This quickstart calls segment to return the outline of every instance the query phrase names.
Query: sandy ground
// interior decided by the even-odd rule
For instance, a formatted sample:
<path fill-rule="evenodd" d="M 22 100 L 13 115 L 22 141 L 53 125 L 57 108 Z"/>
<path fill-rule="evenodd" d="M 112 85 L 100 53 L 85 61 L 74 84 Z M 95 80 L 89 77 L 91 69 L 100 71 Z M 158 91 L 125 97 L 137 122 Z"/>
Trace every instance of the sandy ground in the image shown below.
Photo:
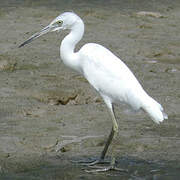
<path fill-rule="evenodd" d="M 47 5 L 48 1 L 40 2 L 26 1 L 21 4 L 4 3 L 0 9 L 0 102 L 0 178 L 5 179 L 111 179 L 115 179 L 120 177 L 125 179 L 148 178 L 178 179 L 180 168 L 180 62 L 180 44 L 180 6 L 177 0 L 170 5 L 166 1 L 146 4 L 136 1 L 134 5 L 121 4 L 114 0 L 108 6 L 98 3 L 90 4 L 84 1 L 77 4 L 73 1 L 59 8 L 55 7 L 55 0 L 52 7 Z M 95 157 L 99 155 L 104 145 L 111 128 L 111 121 L 107 109 L 99 95 L 94 91 L 83 77 L 64 66 L 59 57 L 59 43 L 68 32 L 52 33 L 42 37 L 23 48 L 18 49 L 18 45 L 45 26 L 58 15 L 66 9 L 72 9 L 83 18 L 86 28 L 84 38 L 77 46 L 77 50 L 84 44 L 88 42 L 95 42 L 103 45 L 112 51 L 128 65 L 148 93 L 164 106 L 169 118 L 160 125 L 155 125 L 143 111 L 135 114 L 124 106 L 115 108 L 119 126 L 119 135 L 116 144 L 116 151 L 119 166 L 129 169 L 130 173 L 126 174 L 114 173 L 89 174 L 84 172 L 81 166 L 74 164 L 69 160 Z M 150 11 L 156 13 L 142 13 L 141 11 Z"/>

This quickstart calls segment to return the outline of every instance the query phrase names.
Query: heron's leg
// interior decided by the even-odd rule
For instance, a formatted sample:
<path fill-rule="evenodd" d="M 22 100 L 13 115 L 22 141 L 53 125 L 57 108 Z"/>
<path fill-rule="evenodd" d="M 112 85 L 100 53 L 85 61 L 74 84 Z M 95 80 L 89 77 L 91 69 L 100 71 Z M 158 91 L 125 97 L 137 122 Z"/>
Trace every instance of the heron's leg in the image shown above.
<path fill-rule="evenodd" d="M 103 160 L 104 159 L 107 152 L 108 148 L 111 143 L 114 136 L 114 131 L 112 126 L 112 128 L 108 138 L 103 150 L 101 153 L 100 158 L 101 159 Z"/>
<path fill-rule="evenodd" d="M 100 157 L 97 159 L 89 161 L 81 160 L 77 161 L 73 161 L 73 162 L 80 163 L 84 165 L 92 166 L 97 164 L 101 164 L 110 163 L 106 161 L 104 161 L 104 159 L 106 154 L 109 146 L 111 143 L 113 139 L 114 133 L 113 126 L 112 128 L 108 138 L 103 150 L 101 153 Z"/>
<path fill-rule="evenodd" d="M 116 121 L 114 113 L 114 109 L 111 103 L 110 106 L 108 103 L 109 110 L 110 108 L 110 113 L 112 117 L 112 119 L 113 125 L 110 133 L 106 143 L 104 147 L 103 151 L 102 151 L 99 159 L 89 164 L 89 165 L 93 165 L 102 163 L 104 159 L 110 144 L 111 144 L 111 143 L 113 139 L 114 136 L 114 139 L 117 135 L 118 131 L 118 125 Z M 115 163 L 115 159 L 113 157 L 113 162 L 114 160 L 113 164 Z M 112 161 L 111 159 L 111 163 L 112 165 Z"/>
<path fill-rule="evenodd" d="M 84 165 L 93 166 L 93 165 L 105 163 L 104 159 L 110 144 L 111 144 L 112 141 L 114 136 L 116 137 L 118 132 L 118 125 L 115 118 L 113 105 L 112 104 L 110 100 L 108 100 L 110 99 L 105 97 L 103 98 L 110 112 L 112 118 L 112 122 L 113 124 L 112 129 L 110 133 L 106 143 L 102 152 L 101 153 L 100 158 L 94 161 L 84 164 Z M 115 162 L 115 159 L 113 158 L 114 160 L 113 161 Z M 112 165 L 112 161 L 111 159 L 111 163 Z"/>
<path fill-rule="evenodd" d="M 112 140 L 115 140 L 117 138 L 118 132 L 118 125 L 115 117 L 113 105 L 110 103 L 106 102 L 106 103 L 109 108 L 112 119 L 112 124 L 113 124 L 111 132 L 109 136 L 106 144 L 101 154 L 100 159 L 101 160 L 103 160 L 110 144 L 111 144 Z M 86 172 L 103 172 L 111 170 L 115 170 L 120 171 L 128 172 L 128 170 L 124 169 L 117 168 L 115 165 L 115 154 L 114 152 L 115 148 L 115 144 L 112 145 L 111 158 L 111 162 L 109 166 L 107 167 L 94 167 L 97 169 L 90 170 L 86 170 Z M 92 165 L 94 165 L 93 162 Z"/>
<path fill-rule="evenodd" d="M 112 126 L 112 129 L 110 133 L 106 143 L 102 152 L 101 153 L 100 158 L 94 161 L 90 162 L 84 165 L 92 166 L 96 164 L 99 164 L 106 163 L 104 160 L 106 154 L 109 146 L 111 143 L 113 139 L 114 134 L 114 130 Z"/>
<path fill-rule="evenodd" d="M 102 158 L 104 154 L 105 155 L 103 152 L 105 151 L 105 154 L 109 146 L 113 139 L 115 140 L 117 138 L 118 132 L 118 126 L 115 116 L 114 112 L 114 108 L 112 104 L 111 104 L 109 105 L 108 105 L 110 112 L 112 120 L 112 130 L 109 137 L 104 149 L 101 155 L 102 155 Z M 112 148 L 111 161 L 111 165 L 112 167 L 115 166 L 115 160 L 114 151 L 115 147 L 113 143 Z"/>
<path fill-rule="evenodd" d="M 97 160 L 87 161 L 82 160 L 78 161 L 76 161 L 74 162 L 80 163 L 84 165 L 92 166 L 98 164 L 102 164 L 107 163 L 104 160 L 106 154 L 108 150 L 109 146 L 111 143 L 113 139 L 114 135 L 118 133 L 118 126 L 115 118 L 114 111 L 112 104 L 108 101 L 108 102 L 105 101 L 107 105 L 109 110 L 110 110 L 110 115 L 111 113 L 113 125 L 110 133 L 106 143 L 102 152 L 101 153 L 100 158 L 96 159 Z"/>
<path fill-rule="evenodd" d="M 110 110 L 110 112 L 112 117 L 113 129 L 112 127 L 114 134 L 114 140 L 116 140 L 118 133 L 118 125 L 115 117 L 113 105 L 111 109 Z M 115 157 L 114 152 L 115 148 L 115 144 L 113 144 L 112 147 L 111 163 L 111 167 L 114 168 L 115 166 Z"/>

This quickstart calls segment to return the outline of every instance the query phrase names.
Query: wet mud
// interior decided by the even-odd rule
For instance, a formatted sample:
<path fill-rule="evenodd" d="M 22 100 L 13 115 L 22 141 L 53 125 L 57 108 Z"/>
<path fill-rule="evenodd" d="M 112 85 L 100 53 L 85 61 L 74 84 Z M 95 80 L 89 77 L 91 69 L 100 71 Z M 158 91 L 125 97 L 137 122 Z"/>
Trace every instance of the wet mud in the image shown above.
<path fill-rule="evenodd" d="M 179 1 L 143 1 L 139 0 L 133 1 L 82 1 L 13 1 L 3 1 L 0 8 L 0 102 L 0 179 L 28 179 L 62 179 L 145 179 L 178 179 L 180 175 L 180 67 L 180 55 L 179 51 L 180 45 L 180 5 Z M 159 125 L 154 124 L 144 112 L 133 112 L 123 105 L 115 108 L 119 126 L 118 142 L 116 142 L 117 166 L 128 169 L 128 173 L 117 172 L 97 173 L 88 173 L 84 170 L 90 168 L 77 164 L 71 160 L 95 158 L 100 154 L 111 129 L 111 121 L 107 109 L 102 100 L 84 78 L 64 65 L 59 58 L 59 43 L 68 32 L 56 33 L 50 33 L 22 48 L 17 47 L 34 33 L 40 30 L 59 14 L 71 9 L 82 17 L 86 26 L 84 37 L 77 46 L 76 51 L 85 43 L 94 42 L 101 44 L 108 48 L 124 61 L 133 72 L 148 93 L 162 104 L 169 118 Z M 109 159 L 111 149 L 110 147 L 107 159 Z"/>

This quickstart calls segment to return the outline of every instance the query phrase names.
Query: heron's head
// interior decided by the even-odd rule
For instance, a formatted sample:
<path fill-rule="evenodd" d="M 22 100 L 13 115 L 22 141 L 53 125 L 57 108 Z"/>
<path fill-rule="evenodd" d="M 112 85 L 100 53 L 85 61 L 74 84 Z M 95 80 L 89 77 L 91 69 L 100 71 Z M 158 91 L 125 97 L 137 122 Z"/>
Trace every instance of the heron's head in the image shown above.
<path fill-rule="evenodd" d="M 70 12 L 66 12 L 64 13 L 63 13 L 58 16 L 47 26 L 40 31 L 31 36 L 31 37 L 19 46 L 20 47 L 21 47 L 31 42 L 35 39 L 49 32 L 51 32 L 63 30 L 68 29 L 72 29 L 78 21 L 81 21 L 80 17 L 75 14 L 76 13 Z"/>

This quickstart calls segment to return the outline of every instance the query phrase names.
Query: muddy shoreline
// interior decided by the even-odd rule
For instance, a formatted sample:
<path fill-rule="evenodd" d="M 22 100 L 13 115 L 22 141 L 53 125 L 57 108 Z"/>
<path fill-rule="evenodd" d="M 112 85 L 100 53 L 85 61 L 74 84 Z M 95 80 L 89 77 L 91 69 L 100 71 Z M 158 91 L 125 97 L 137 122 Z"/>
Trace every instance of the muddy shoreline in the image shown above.
<path fill-rule="evenodd" d="M 61 2 L 61 7 L 57 8 L 59 2 L 53 1 L 48 7 L 48 1 L 40 1 L 36 2 L 30 1 L 11 3 L 11 1 L 4 2 L 0 8 L 0 95 L 0 179 L 93 179 L 117 179 L 122 178 L 127 179 L 131 178 L 178 179 L 180 170 L 180 100 L 180 56 L 179 51 L 180 43 L 180 6 L 177 0 L 170 4 L 166 1 L 143 3 L 137 0 L 133 4 L 129 2 L 125 3 L 118 2 L 114 0 L 107 4 L 109 8 L 100 3 L 81 1 L 77 3 L 69 0 L 69 3 Z M 85 43 L 94 42 L 101 44 L 108 48 L 124 61 L 130 68 L 148 93 L 163 105 L 170 118 L 159 125 L 154 124 L 144 112 L 132 113 L 126 106 L 115 107 L 116 114 L 119 125 L 119 139 L 116 145 L 118 166 L 128 168 L 131 173 L 125 174 L 110 173 L 106 174 L 88 174 L 83 171 L 84 167 L 74 164 L 69 160 L 85 158 L 96 157 L 100 154 L 111 127 L 111 121 L 105 105 L 100 97 L 89 85 L 85 79 L 75 72 L 64 66 L 59 57 L 59 43 L 68 32 L 64 32 L 60 34 L 51 33 L 33 42 L 29 45 L 19 49 L 18 45 L 46 25 L 55 17 L 67 9 L 71 9 L 81 16 L 85 23 L 85 35 L 78 45 L 77 50 Z M 142 12 L 154 12 L 155 14 L 150 14 L 137 13 Z"/>

